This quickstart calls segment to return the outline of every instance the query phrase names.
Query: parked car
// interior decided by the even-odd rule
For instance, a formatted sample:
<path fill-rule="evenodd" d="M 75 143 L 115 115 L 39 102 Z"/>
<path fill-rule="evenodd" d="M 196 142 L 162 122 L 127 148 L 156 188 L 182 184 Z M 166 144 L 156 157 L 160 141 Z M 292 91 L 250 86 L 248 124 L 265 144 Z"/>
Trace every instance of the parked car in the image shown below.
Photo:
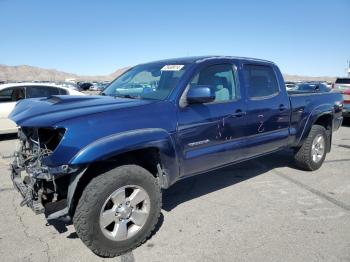
<path fill-rule="evenodd" d="M 72 82 L 67 82 L 68 81 L 64 82 L 59 82 L 55 84 L 58 85 L 58 86 L 67 88 L 72 89 L 78 91 L 79 91 L 79 87 L 76 83 Z"/>
<path fill-rule="evenodd" d="M 345 117 L 349 118 L 350 116 L 350 78 L 337 78 L 334 84 L 333 89 L 342 93 L 343 93 L 344 102 L 343 115 Z"/>
<path fill-rule="evenodd" d="M 300 83 L 295 86 L 294 91 L 307 92 L 327 92 L 331 91 L 331 88 L 327 87 L 328 86 L 322 83 L 314 82 L 306 82 L 304 83 Z"/>
<path fill-rule="evenodd" d="M 321 83 L 327 86 L 327 88 L 332 89 L 333 87 L 333 83 L 331 82 L 323 82 Z"/>
<path fill-rule="evenodd" d="M 89 82 L 78 82 L 77 85 L 78 83 L 79 90 L 80 90 L 84 91 L 89 90 L 90 87 L 94 85 L 93 84 Z"/>
<path fill-rule="evenodd" d="M 296 87 L 296 83 L 294 82 L 285 82 L 285 84 L 287 91 L 295 90 Z"/>
<path fill-rule="evenodd" d="M 341 91 L 350 89 L 350 78 L 337 78 L 334 84 L 333 88 L 336 90 L 337 90 Z"/>
<path fill-rule="evenodd" d="M 11 133 L 17 133 L 17 127 L 15 123 L 11 120 L 8 117 L 11 112 L 15 106 L 17 101 L 28 98 L 47 97 L 53 95 L 84 95 L 77 91 L 71 89 L 58 86 L 50 84 L 34 83 L 13 83 L 9 84 L 4 84 L 0 85 L 0 134 Z"/>
<path fill-rule="evenodd" d="M 95 91 L 103 91 L 107 85 L 107 84 L 100 82 L 96 82 L 98 83 L 93 83 L 93 84 L 90 88 L 90 90 Z"/>
<path fill-rule="evenodd" d="M 104 96 L 90 96 L 75 98 L 65 96 L 32 101 L 20 101 L 10 117 L 21 127 L 19 133 L 21 145 L 12 166 L 12 181 L 24 197 L 22 205 L 27 204 L 37 213 L 45 212 L 45 205 L 53 206 L 57 200 L 62 200 L 66 207 L 48 216 L 49 220 L 55 219 L 72 220 L 78 236 L 92 251 L 101 256 L 112 257 L 129 251 L 145 242 L 155 227 L 160 216 L 163 189 L 167 189 L 177 181 L 191 176 L 288 148 L 293 149 L 295 162 L 299 168 L 312 171 L 320 168 L 331 147 L 332 132 L 337 130 L 342 122 L 342 95 L 334 92 L 288 94 L 279 68 L 272 62 L 255 59 L 228 57 L 189 57 L 159 61 L 135 66 L 114 80 L 103 92 Z"/>

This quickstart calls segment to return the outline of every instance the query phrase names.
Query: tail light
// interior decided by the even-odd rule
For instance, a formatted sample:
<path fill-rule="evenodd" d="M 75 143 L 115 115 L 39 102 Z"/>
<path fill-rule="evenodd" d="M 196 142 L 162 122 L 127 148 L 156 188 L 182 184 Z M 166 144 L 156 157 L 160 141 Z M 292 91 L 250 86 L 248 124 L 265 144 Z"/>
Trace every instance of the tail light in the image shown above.
<path fill-rule="evenodd" d="M 350 88 L 349 90 L 345 90 L 343 94 L 344 103 L 350 103 Z"/>

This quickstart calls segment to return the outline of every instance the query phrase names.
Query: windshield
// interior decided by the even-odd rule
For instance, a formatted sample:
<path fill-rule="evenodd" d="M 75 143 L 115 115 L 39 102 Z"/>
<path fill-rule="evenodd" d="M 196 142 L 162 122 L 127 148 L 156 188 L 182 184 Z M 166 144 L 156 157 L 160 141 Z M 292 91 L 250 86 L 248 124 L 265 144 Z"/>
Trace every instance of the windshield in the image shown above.
<path fill-rule="evenodd" d="M 158 63 L 156 64 L 148 64 L 136 66 L 126 72 L 113 81 L 102 93 L 102 95 L 107 95 L 111 96 L 133 98 L 146 99 L 163 100 L 168 97 L 168 96 L 178 83 L 185 71 L 186 65 L 171 65 L 163 63 Z"/>

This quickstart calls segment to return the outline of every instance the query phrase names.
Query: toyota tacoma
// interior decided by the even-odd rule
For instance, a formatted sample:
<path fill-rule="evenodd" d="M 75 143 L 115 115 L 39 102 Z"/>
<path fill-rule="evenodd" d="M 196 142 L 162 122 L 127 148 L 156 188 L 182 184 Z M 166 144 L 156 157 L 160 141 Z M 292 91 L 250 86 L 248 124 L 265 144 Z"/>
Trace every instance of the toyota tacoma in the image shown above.
<path fill-rule="evenodd" d="M 18 136 L 20 142 L 11 165 L 13 183 L 23 196 L 21 204 L 29 206 L 37 213 L 43 213 L 56 202 L 64 203 L 62 208 L 48 215 L 48 219 L 65 219 L 73 222 L 77 234 L 87 247 L 100 256 L 113 257 L 129 251 L 145 242 L 155 228 L 161 212 L 162 190 L 169 188 L 177 181 L 191 176 L 289 148 L 293 150 L 296 166 L 311 171 L 319 169 L 331 148 L 332 134 L 342 123 L 343 96 L 339 93 L 309 93 L 293 91 L 287 93 L 282 75 L 278 67 L 272 62 L 257 59 L 221 56 L 209 56 L 171 59 L 142 64 L 131 68 L 113 81 L 99 96 L 65 96 L 55 95 L 45 98 L 28 99 L 18 102 L 10 117 L 20 127 Z"/>

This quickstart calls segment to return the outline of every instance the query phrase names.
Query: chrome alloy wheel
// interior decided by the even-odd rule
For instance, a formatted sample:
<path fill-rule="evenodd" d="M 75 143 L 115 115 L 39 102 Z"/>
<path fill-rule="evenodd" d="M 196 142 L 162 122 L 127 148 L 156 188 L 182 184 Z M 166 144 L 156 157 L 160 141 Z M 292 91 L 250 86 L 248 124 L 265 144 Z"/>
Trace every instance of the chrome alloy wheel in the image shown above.
<path fill-rule="evenodd" d="M 312 143 L 311 153 L 312 155 L 312 160 L 316 163 L 317 163 L 323 158 L 325 151 L 325 140 L 323 136 L 324 135 L 318 134 L 314 139 Z"/>
<path fill-rule="evenodd" d="M 150 200 L 149 196 L 145 190 L 139 186 L 133 185 L 128 185 L 114 191 L 106 200 L 101 210 L 99 222 L 101 230 L 106 237 L 114 241 L 122 241 L 130 238 L 140 231 L 145 224 L 149 216 L 150 208 Z"/>

